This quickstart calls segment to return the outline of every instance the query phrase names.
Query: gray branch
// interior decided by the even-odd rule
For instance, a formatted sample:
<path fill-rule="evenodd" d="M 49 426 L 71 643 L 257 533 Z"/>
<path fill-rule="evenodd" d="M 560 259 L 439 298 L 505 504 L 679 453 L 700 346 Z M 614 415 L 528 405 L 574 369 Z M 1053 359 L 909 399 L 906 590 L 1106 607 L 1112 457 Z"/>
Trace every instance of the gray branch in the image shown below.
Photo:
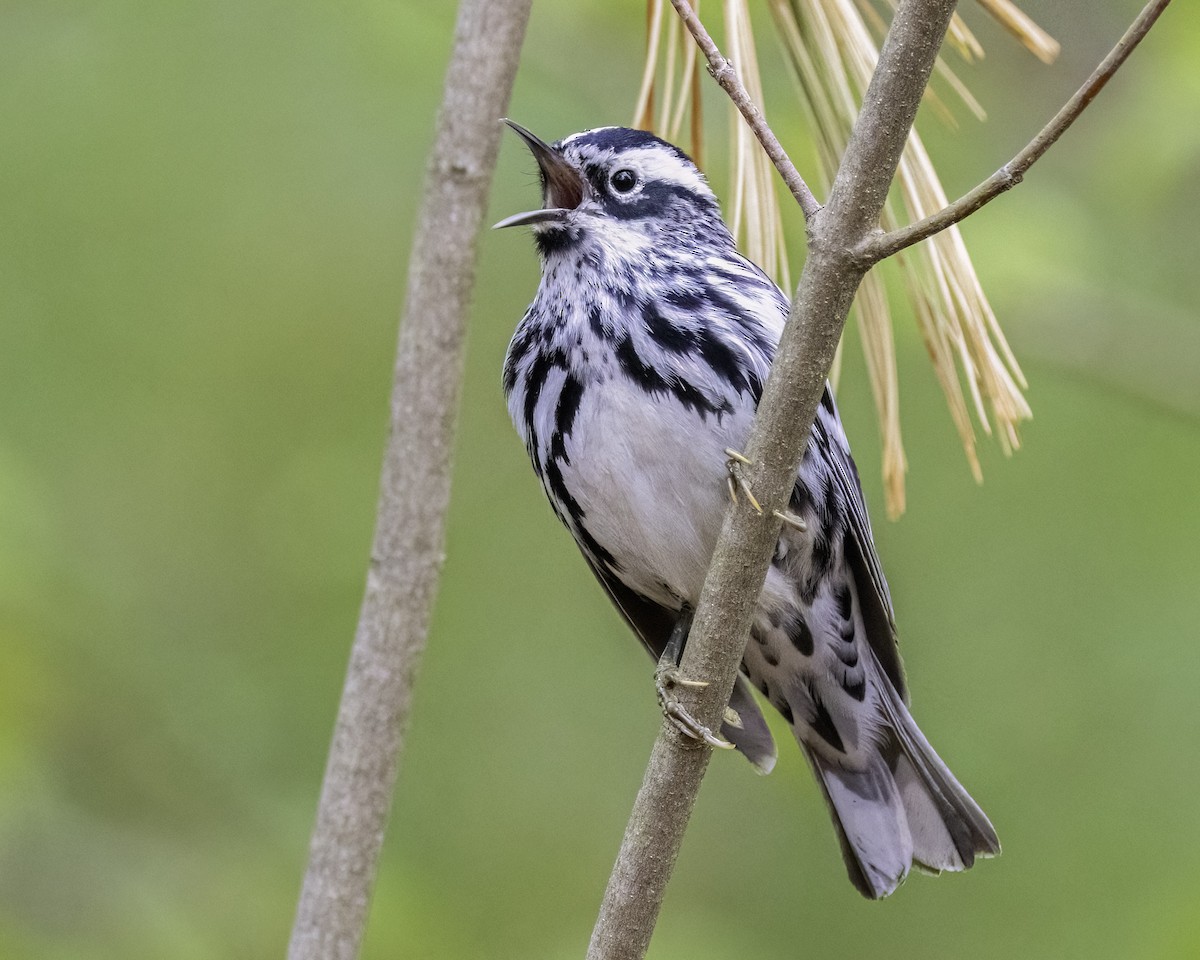
<path fill-rule="evenodd" d="M 791 311 L 745 452 L 753 462 L 746 475 L 764 509 L 760 516 L 744 502 L 728 510 L 703 588 L 681 667 L 684 676 L 709 681 L 709 686 L 681 700 L 701 723 L 717 730 L 733 686 L 754 609 L 779 532 L 779 522 L 771 513 L 787 503 L 840 335 L 855 293 L 868 265 L 856 252 L 875 227 L 953 10 L 956 0 L 901 0 L 826 205 L 809 220 L 809 251 Z M 707 745 L 685 739 L 672 724 L 664 722 L 633 809 L 588 951 L 589 960 L 641 960 L 645 953 L 711 751 Z"/>
<path fill-rule="evenodd" d="M 288 955 L 291 960 L 353 960 L 359 953 L 397 771 L 414 678 L 423 648 L 443 557 L 444 519 L 448 503 L 452 445 L 460 389 L 465 322 L 474 279 L 476 246 L 499 145 L 501 117 L 506 111 L 532 0 L 462 0 L 434 145 L 427 167 L 422 206 L 412 248 L 391 400 L 390 429 L 383 466 L 375 532 L 365 591 L 334 732 Z"/>
<path fill-rule="evenodd" d="M 1080 88 L 1028 145 L 994 174 L 962 197 L 941 210 L 912 224 L 884 234 L 878 233 L 868 238 L 863 247 L 863 255 L 873 262 L 884 259 L 961 221 L 1001 194 L 1019 184 L 1028 170 L 1059 138 L 1090 104 L 1149 31 L 1171 0 L 1151 0 L 1112 50 Z"/>

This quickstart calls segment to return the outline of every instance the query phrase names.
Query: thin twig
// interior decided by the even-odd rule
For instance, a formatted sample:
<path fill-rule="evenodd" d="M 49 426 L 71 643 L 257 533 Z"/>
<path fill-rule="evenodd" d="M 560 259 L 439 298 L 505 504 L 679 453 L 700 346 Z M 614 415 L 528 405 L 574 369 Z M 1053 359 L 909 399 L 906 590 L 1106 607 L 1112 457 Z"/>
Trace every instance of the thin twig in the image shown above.
<path fill-rule="evenodd" d="M 449 498 L 451 455 L 461 375 L 466 316 L 474 277 L 475 249 L 501 136 L 497 118 L 505 114 L 532 0 L 462 0 L 434 145 L 427 168 L 421 213 L 412 248 L 391 400 L 391 428 L 385 453 L 374 539 L 365 591 L 330 751 L 288 954 L 290 960 L 351 960 L 358 955 L 392 796 L 417 663 L 423 649 L 443 554 L 444 520 Z"/>
<path fill-rule="evenodd" d="M 730 61 L 724 57 L 690 5 L 686 0 L 671 0 L 673 6 L 708 61 L 708 71 L 729 96 L 748 124 L 799 205 L 806 219 L 810 220 L 822 207 L 772 131 L 759 107 L 752 100 Z"/>
<path fill-rule="evenodd" d="M 1029 169 L 1059 138 L 1090 104 L 1145 36 L 1168 5 L 1171 0 L 1151 0 L 1124 35 L 1087 80 L 1030 143 L 994 174 L 962 197 L 937 212 L 910 225 L 885 233 L 877 233 L 866 241 L 862 252 L 872 263 L 882 260 L 961 221 L 1001 194 L 1020 183 Z"/>
<path fill-rule="evenodd" d="M 854 253 L 877 222 L 957 0 L 901 0 L 822 216 L 810 220 L 809 253 L 745 451 L 751 462 L 745 474 L 764 510 L 760 515 L 745 503 L 728 509 L 702 590 L 680 669 L 684 676 L 709 683 L 705 688 L 679 696 L 682 704 L 702 725 L 718 730 L 731 693 L 753 614 L 782 524 L 774 512 L 785 509 L 850 305 L 867 266 Z M 588 960 L 640 960 L 645 954 L 711 751 L 707 745 L 689 740 L 667 721 L 660 731 L 611 876 L 587 953 Z"/>

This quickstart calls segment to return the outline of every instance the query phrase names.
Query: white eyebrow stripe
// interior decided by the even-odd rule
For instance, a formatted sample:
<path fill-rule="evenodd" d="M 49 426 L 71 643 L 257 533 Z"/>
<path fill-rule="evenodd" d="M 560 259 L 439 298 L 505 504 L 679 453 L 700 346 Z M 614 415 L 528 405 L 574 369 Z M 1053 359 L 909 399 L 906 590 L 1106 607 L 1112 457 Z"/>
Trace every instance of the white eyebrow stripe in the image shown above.
<path fill-rule="evenodd" d="M 712 199 L 714 194 L 701 173 L 692 165 L 670 150 L 653 147 L 640 147 L 624 151 L 620 155 L 621 161 L 626 161 L 646 179 L 674 183 L 690 191 Z"/>

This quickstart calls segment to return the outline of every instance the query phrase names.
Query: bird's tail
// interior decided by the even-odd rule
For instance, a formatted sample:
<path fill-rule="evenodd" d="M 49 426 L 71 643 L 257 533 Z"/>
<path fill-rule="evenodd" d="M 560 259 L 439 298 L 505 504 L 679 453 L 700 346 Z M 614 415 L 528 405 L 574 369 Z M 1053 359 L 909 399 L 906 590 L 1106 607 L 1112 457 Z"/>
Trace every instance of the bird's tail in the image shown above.
<path fill-rule="evenodd" d="M 875 663 L 873 681 L 879 690 L 886 736 L 865 769 L 843 769 L 805 747 L 831 811 L 851 881 L 863 895 L 874 900 L 891 894 L 914 866 L 929 872 L 960 871 L 972 866 L 976 856 L 992 856 L 1000 852 L 1000 844 L 991 823 L 926 740 L 888 679 Z"/>

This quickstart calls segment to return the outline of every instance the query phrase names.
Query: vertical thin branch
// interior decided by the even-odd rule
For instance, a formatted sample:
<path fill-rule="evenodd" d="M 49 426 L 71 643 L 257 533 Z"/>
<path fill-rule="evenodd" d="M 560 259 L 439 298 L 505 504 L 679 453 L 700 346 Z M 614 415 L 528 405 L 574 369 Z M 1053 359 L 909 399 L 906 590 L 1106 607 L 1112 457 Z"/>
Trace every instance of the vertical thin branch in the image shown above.
<path fill-rule="evenodd" d="M 780 529 L 771 511 L 786 505 L 850 304 L 868 265 L 853 253 L 877 223 L 956 0 L 905 0 L 899 5 L 826 207 L 809 217 L 809 254 L 746 450 L 753 463 L 747 476 L 765 510 L 759 516 L 744 503 L 728 510 L 700 598 L 681 668 L 686 676 L 710 682 L 685 705 L 701 723 L 717 730 L 730 696 L 753 612 Z M 640 960 L 644 957 L 711 751 L 707 745 L 686 739 L 671 723 L 663 723 L 605 895 L 587 955 L 590 960 Z"/>
<path fill-rule="evenodd" d="M 767 124 L 760 108 L 754 103 L 730 61 L 722 55 L 693 8 L 686 0 L 670 0 L 673 6 L 707 59 L 709 72 L 728 95 L 744 118 L 774 164 L 808 220 L 820 210 L 820 205 Z"/>
<path fill-rule="evenodd" d="M 465 321 L 474 279 L 475 251 L 499 144 L 500 118 L 507 109 L 531 0 L 462 0 L 434 146 L 427 166 L 422 207 L 413 245 L 392 390 L 390 431 L 384 460 L 376 525 L 365 592 L 334 732 L 288 955 L 291 960 L 353 960 L 359 953 L 392 795 L 417 663 L 423 649 L 443 556 L 444 518 L 448 503 L 452 444 L 460 387 Z"/>

